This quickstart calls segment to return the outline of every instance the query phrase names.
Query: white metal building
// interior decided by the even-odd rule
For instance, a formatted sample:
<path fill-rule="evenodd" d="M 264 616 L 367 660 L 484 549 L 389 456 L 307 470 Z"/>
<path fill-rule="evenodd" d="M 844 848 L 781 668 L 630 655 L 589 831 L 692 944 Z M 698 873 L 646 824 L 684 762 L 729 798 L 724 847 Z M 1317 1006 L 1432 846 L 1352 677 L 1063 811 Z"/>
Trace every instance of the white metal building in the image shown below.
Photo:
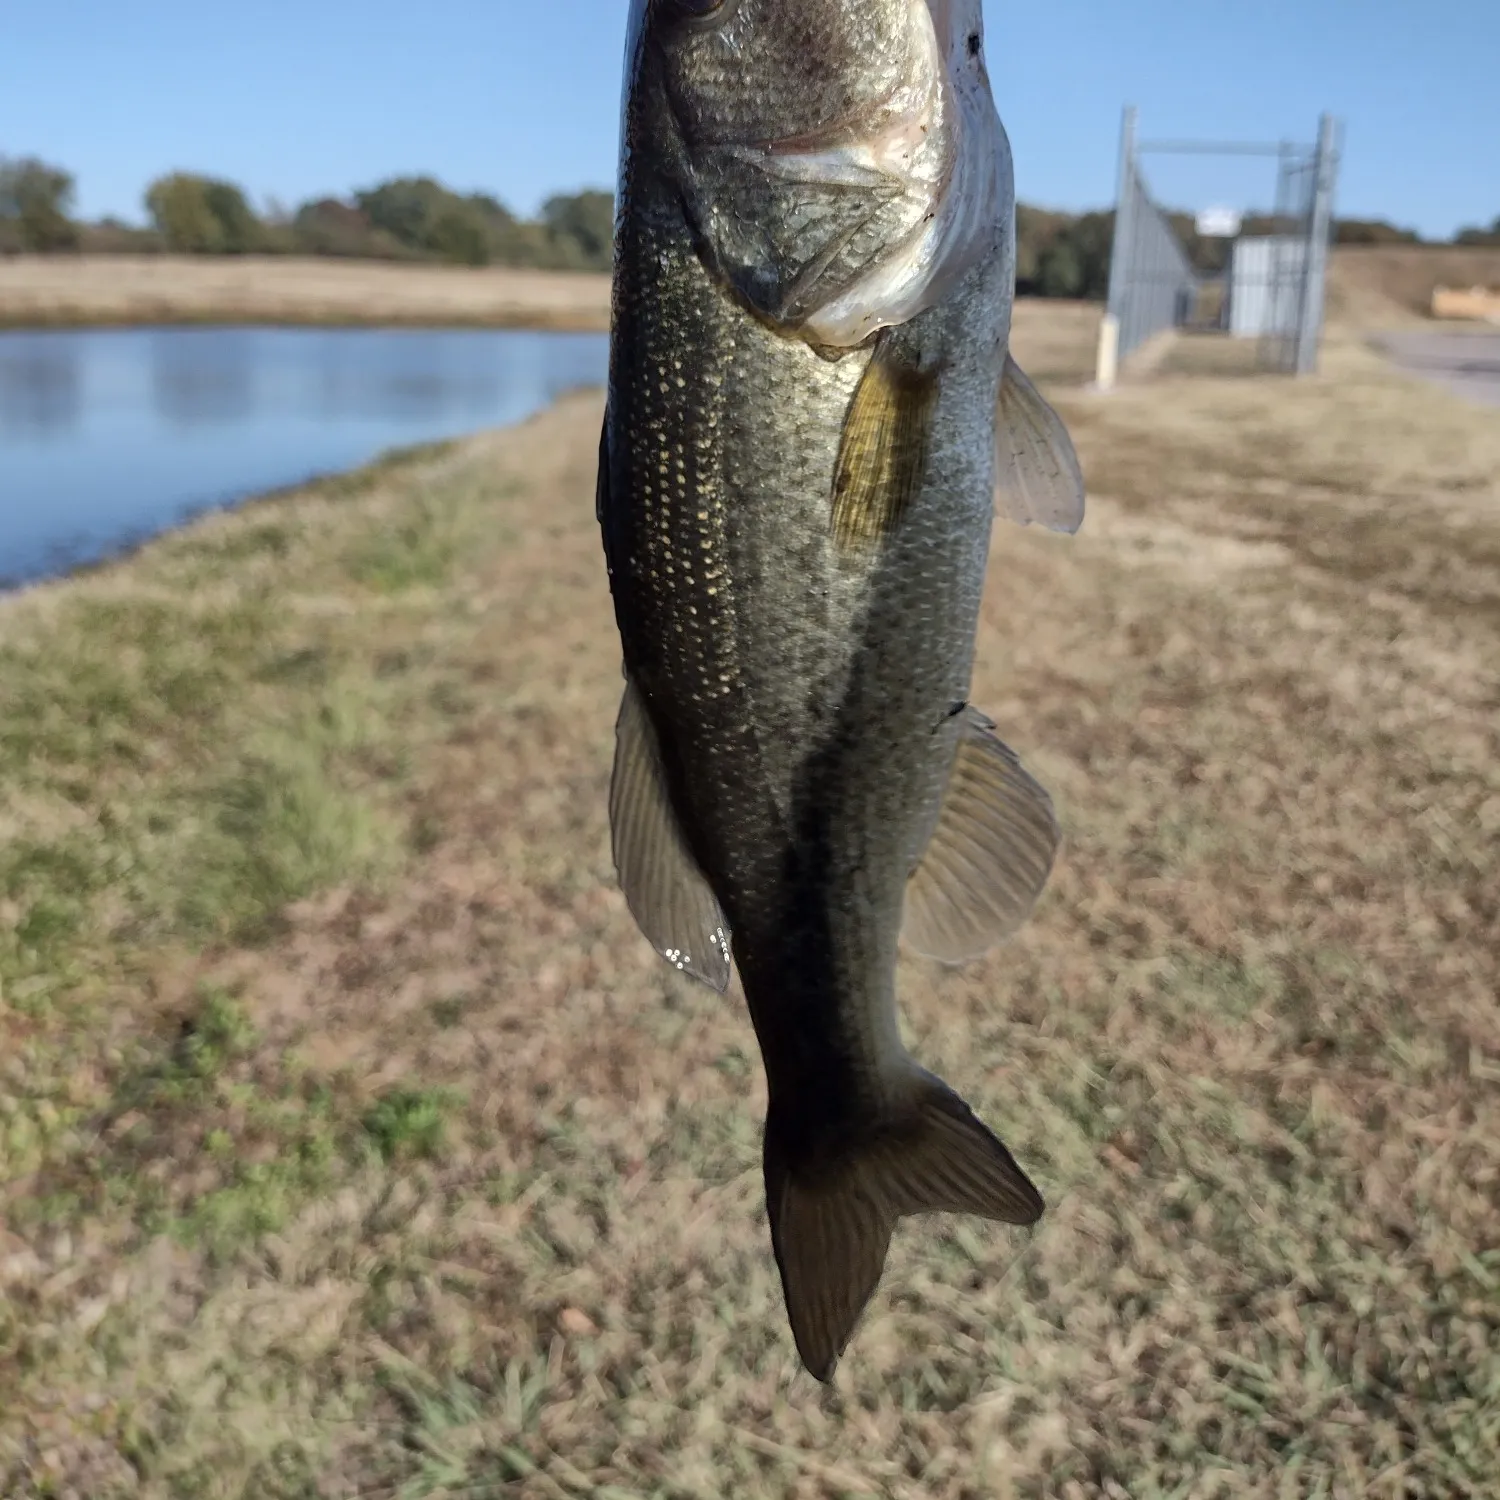
<path fill-rule="evenodd" d="M 1303 286 L 1307 270 L 1307 240 L 1291 236 L 1242 236 L 1234 242 L 1229 279 L 1229 329 L 1234 337 L 1294 336 L 1299 326 Z"/>

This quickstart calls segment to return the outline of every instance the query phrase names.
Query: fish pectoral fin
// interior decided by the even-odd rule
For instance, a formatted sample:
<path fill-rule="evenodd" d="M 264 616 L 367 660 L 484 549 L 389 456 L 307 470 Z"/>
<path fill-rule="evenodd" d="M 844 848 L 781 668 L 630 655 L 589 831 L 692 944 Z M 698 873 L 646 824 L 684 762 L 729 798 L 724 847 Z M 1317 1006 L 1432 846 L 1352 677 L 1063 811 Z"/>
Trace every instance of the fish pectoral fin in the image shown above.
<path fill-rule="evenodd" d="M 944 801 L 932 836 L 906 887 L 903 935 L 912 950 L 947 963 L 964 963 L 1012 934 L 1027 920 L 1049 877 L 1061 838 L 1050 796 L 1023 768 L 1017 756 L 992 733 L 993 723 L 971 707 L 966 709 Z"/>
<path fill-rule="evenodd" d="M 843 427 L 832 492 L 831 531 L 840 549 L 858 548 L 880 543 L 896 529 L 922 478 L 927 453 L 932 410 L 938 388 L 938 370 L 922 371 L 898 351 L 888 335 L 882 335 L 850 404 Z"/>
<path fill-rule="evenodd" d="M 627 680 L 617 723 L 615 759 L 610 794 L 613 857 L 626 902 L 642 932 L 666 960 L 723 993 L 730 978 L 728 927 L 716 897 L 690 854 L 668 796 L 655 734 L 635 684 Z"/>
<path fill-rule="evenodd" d="M 937 1211 L 971 1214 L 1020 1226 L 1035 1223 L 1045 1208 L 1040 1194 L 1000 1140 L 945 1083 L 911 1064 L 914 1094 L 905 1110 L 871 1122 L 869 1129 L 829 1161 L 810 1162 L 794 1145 L 801 1137 L 788 1127 L 784 1112 L 795 1106 L 774 1103 L 767 1119 L 765 1161 L 768 1215 L 791 1328 L 802 1360 L 817 1380 L 828 1381 L 880 1279 L 894 1227 L 900 1216 Z"/>
<path fill-rule="evenodd" d="M 997 433 L 997 512 L 1022 526 L 1035 522 L 1050 530 L 1073 533 L 1083 524 L 1085 505 L 1085 483 L 1073 443 L 1060 417 L 1037 390 L 1012 357 L 1007 356 L 1000 394 Z"/>

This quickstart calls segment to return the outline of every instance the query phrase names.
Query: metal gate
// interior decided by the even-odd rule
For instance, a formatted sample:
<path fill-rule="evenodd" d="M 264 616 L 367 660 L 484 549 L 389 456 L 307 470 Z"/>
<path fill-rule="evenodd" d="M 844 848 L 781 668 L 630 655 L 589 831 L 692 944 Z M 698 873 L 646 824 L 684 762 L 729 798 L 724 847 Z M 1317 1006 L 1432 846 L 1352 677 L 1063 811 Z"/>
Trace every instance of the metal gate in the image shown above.
<path fill-rule="evenodd" d="M 1107 312 L 1100 337 L 1099 384 L 1112 385 L 1117 369 L 1151 343 L 1179 331 L 1222 334 L 1229 339 L 1254 342 L 1252 365 L 1270 372 L 1306 374 L 1315 372 L 1324 318 L 1324 293 L 1340 147 L 1338 123 L 1324 114 L 1316 145 L 1137 140 L 1137 109 L 1124 110 Z M 1141 165 L 1143 157 L 1152 155 L 1264 156 L 1276 161 L 1275 197 L 1268 211 L 1231 214 L 1220 222 L 1200 214 L 1195 257 L 1174 226 L 1169 211 L 1154 198 Z M 1204 254 L 1206 240 L 1226 241 L 1216 254 Z"/>

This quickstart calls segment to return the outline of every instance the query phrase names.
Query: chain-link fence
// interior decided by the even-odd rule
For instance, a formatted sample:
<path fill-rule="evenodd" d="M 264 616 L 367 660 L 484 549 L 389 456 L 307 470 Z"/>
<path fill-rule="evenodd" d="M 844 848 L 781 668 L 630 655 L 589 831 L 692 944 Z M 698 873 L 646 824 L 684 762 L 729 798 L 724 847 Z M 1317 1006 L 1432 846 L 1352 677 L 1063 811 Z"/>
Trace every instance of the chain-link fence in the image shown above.
<path fill-rule="evenodd" d="M 1137 140 L 1137 112 L 1132 106 L 1124 114 L 1108 302 L 1099 351 L 1099 384 L 1112 384 L 1117 368 L 1173 333 L 1220 334 L 1248 352 L 1252 365 L 1266 371 L 1303 374 L 1315 371 L 1324 315 L 1324 292 L 1339 155 L 1339 126 L 1325 114 L 1316 145 Z M 1143 156 L 1265 157 L 1275 161 L 1275 198 L 1246 210 L 1210 210 L 1195 217 L 1169 211 L 1154 197 L 1142 167 Z"/>

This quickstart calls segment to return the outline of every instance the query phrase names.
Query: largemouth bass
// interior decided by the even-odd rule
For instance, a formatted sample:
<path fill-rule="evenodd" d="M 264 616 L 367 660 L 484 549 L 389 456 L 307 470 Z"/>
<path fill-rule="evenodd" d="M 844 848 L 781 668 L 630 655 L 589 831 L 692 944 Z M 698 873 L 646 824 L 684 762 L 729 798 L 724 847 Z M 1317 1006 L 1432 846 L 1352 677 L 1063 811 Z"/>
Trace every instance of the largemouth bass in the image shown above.
<path fill-rule="evenodd" d="M 1060 838 L 1050 799 L 967 700 L 997 486 L 1002 514 L 1071 532 L 1082 521 L 1083 480 L 1063 425 L 1008 356 L 1015 246 L 1012 160 L 985 71 L 980 0 L 632 0 L 627 49 L 609 383 L 597 504 L 626 672 L 610 801 L 615 861 L 631 913 L 666 960 L 722 991 L 737 966 L 768 1077 L 764 1170 L 772 1242 L 797 1349 L 811 1373 L 827 1381 L 879 1279 L 897 1218 L 940 1209 L 1029 1225 L 1044 1203 L 1009 1151 L 950 1088 L 911 1059 L 900 1038 L 894 980 L 898 944 L 954 964 L 982 952 L 1025 921 L 1047 880 Z"/>

